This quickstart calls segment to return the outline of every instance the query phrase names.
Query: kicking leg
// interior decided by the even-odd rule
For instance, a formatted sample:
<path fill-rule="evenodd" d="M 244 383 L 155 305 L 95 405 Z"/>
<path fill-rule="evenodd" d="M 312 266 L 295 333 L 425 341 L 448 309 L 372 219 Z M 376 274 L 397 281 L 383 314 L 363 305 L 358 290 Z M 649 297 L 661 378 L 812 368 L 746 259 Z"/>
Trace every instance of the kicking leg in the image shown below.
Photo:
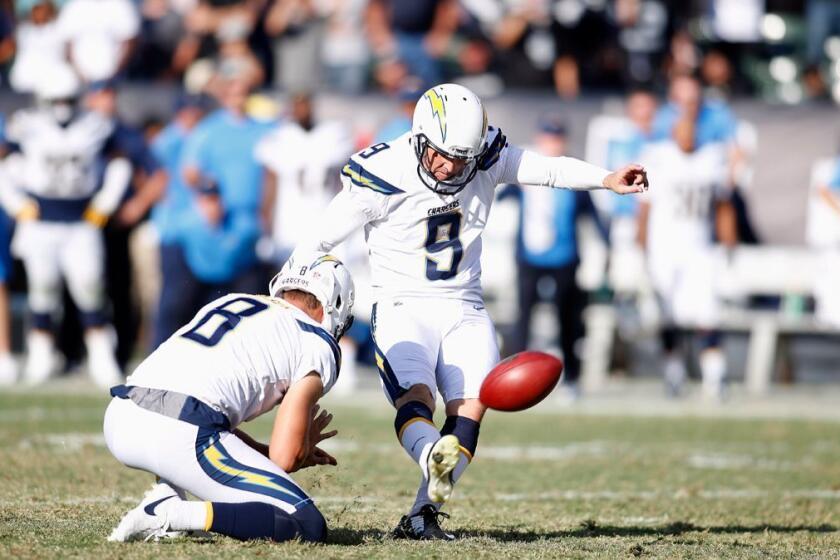
<path fill-rule="evenodd" d="M 455 483 L 464 473 L 476 450 L 480 424 L 486 409 L 477 398 L 482 381 L 499 359 L 494 327 L 482 305 L 460 303 L 459 319 L 443 340 L 437 366 L 437 384 L 446 402 L 447 418 L 440 432 L 440 439 L 430 449 L 426 460 L 428 477 L 424 477 L 418 490 L 415 502 L 406 522 L 416 528 L 422 525 L 424 533 L 431 532 L 439 536 L 421 538 L 455 538 L 440 529 L 437 523 L 441 504 L 449 498 Z"/>

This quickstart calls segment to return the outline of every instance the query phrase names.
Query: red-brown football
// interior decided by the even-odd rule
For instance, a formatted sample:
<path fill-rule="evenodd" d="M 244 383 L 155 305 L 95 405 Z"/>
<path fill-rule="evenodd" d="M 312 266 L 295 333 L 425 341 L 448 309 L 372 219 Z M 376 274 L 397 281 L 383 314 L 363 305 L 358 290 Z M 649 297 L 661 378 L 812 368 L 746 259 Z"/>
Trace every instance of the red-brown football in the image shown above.
<path fill-rule="evenodd" d="M 543 400 L 555 387 L 562 374 L 563 364 L 561 360 L 551 355 L 536 351 L 525 351 L 513 355 L 502 361 L 490 372 L 483 382 L 480 392 L 480 401 L 489 408 L 502 411 L 520 411 L 531 407 Z"/>

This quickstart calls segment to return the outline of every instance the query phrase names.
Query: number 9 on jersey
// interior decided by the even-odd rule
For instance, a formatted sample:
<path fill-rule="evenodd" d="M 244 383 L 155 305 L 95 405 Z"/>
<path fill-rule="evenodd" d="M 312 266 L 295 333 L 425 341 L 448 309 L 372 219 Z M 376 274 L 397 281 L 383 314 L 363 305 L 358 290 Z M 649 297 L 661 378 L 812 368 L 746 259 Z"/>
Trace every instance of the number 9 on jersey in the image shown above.
<path fill-rule="evenodd" d="M 429 217 L 427 221 L 427 235 L 425 246 L 427 252 L 426 263 L 426 277 L 430 280 L 446 280 L 455 276 L 462 257 L 463 247 L 459 239 L 461 223 L 461 214 L 457 212 L 437 215 Z M 437 255 L 451 248 L 451 255 Z"/>

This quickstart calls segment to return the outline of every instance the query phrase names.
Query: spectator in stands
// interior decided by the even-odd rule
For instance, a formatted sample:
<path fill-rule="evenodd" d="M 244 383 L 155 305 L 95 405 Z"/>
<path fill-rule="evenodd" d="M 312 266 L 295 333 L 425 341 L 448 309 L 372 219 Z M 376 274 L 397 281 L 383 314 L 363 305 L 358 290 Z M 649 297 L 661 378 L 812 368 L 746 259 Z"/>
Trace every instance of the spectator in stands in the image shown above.
<path fill-rule="evenodd" d="M 81 77 L 88 82 L 111 79 L 125 69 L 132 55 L 140 28 L 140 18 L 135 4 L 130 0 L 69 0 L 62 9 L 59 15 L 58 24 L 61 34 L 68 43 L 69 59 Z"/>
<path fill-rule="evenodd" d="M 368 31 L 374 53 L 379 59 L 388 61 L 396 59 L 406 66 L 407 73 L 421 79 L 424 83 L 433 84 L 441 82 L 443 77 L 439 60 L 449 46 L 458 23 L 458 3 L 453 0 L 415 0 L 408 2 L 393 0 L 371 0 L 368 15 Z"/>
<path fill-rule="evenodd" d="M 583 312 L 587 297 L 577 284 L 576 275 L 579 262 L 578 241 L 576 231 L 577 218 L 586 213 L 597 219 L 589 192 L 560 189 L 517 189 L 521 197 L 521 209 L 517 243 L 519 310 L 510 350 L 511 354 L 528 348 L 533 307 L 541 297 L 539 286 L 548 280 L 555 284 L 552 299 L 560 325 L 560 345 L 565 360 L 564 380 L 569 398 L 575 400 L 579 395 L 578 381 L 581 363 L 581 342 L 584 335 Z M 566 155 L 568 130 L 565 120 L 555 115 L 547 115 L 541 119 L 534 149 L 542 155 L 556 157 Z M 606 238 L 606 230 L 601 228 L 602 235 Z"/>
<path fill-rule="evenodd" d="M 194 130 L 183 147 L 182 171 L 184 182 L 196 192 L 196 203 L 192 212 L 180 220 L 179 234 L 187 265 L 195 280 L 193 289 L 185 290 L 183 302 L 189 314 L 195 313 L 199 307 L 226 292 L 258 293 L 265 288 L 263 274 L 257 259 L 256 244 L 261 232 L 260 210 L 263 194 L 263 170 L 254 156 L 255 145 L 275 124 L 255 121 L 244 112 L 251 86 L 244 75 L 233 73 L 216 76 L 214 90 L 221 108 L 207 116 Z"/>
<path fill-rule="evenodd" d="M 142 30 L 136 58 L 132 68 L 132 75 L 147 79 L 172 78 L 174 73 L 173 56 L 185 32 L 184 17 L 189 8 L 194 4 L 194 0 L 173 1 L 169 0 L 138 0 L 142 19 Z"/>
<path fill-rule="evenodd" d="M 546 76 L 555 60 L 552 37 L 549 31 L 550 16 L 546 10 L 547 6 L 536 3 L 509 3 L 494 6 L 496 10 L 488 10 L 484 3 L 471 0 L 464 3 L 465 8 L 491 43 L 496 52 L 499 68 L 507 84 L 520 86 L 547 85 L 548 81 Z M 564 83 L 563 88 L 575 96 L 579 85 L 577 64 L 572 58 L 573 66 L 567 74 L 563 76 Z M 540 48 L 527 48 L 535 44 Z M 559 66 L 566 63 L 558 59 Z M 531 24 L 539 22 L 537 26 Z"/>
<path fill-rule="evenodd" d="M 363 92 L 368 82 L 368 70 L 370 55 L 369 47 L 363 29 L 368 0 L 333 0 L 329 2 L 330 10 L 326 15 L 325 30 L 322 47 L 322 53 L 326 82 L 329 87 L 343 94 L 355 95 Z"/>
<path fill-rule="evenodd" d="M 209 101 L 205 96 L 183 94 L 177 101 L 172 121 L 158 134 L 152 145 L 152 150 L 167 171 L 167 181 L 165 194 L 154 207 L 151 218 L 159 238 L 161 277 L 161 288 L 152 339 L 151 350 L 156 348 L 191 318 L 192 306 L 185 304 L 184 292 L 192 287 L 195 281 L 185 259 L 179 232 L 182 216 L 189 216 L 197 195 L 185 184 L 181 171 L 184 147 L 190 135 L 209 109 Z"/>
<path fill-rule="evenodd" d="M 265 31 L 272 40 L 272 46 L 275 65 L 274 74 L 275 86 L 284 91 L 312 91 L 320 85 L 322 24 L 316 3 L 309 0 L 273 0 L 265 18 Z"/>
<path fill-rule="evenodd" d="M 662 342 L 665 353 L 664 375 L 668 394 L 674 396 L 680 395 L 686 375 L 685 359 L 680 350 L 681 330 L 700 329 L 703 348 L 700 358 L 704 397 L 715 401 L 723 397 L 726 364 L 719 333 L 715 330 L 718 322 L 718 299 L 715 280 L 714 260 L 711 250 L 713 232 L 724 243 L 731 246 L 737 242 L 734 215 L 729 199 L 730 191 L 726 186 L 727 176 L 726 147 L 719 142 L 698 145 L 696 127 L 700 123 L 689 115 L 682 115 L 674 126 L 671 137 L 648 147 L 640 159 L 656 182 L 656 187 L 644 196 L 640 207 L 638 233 L 640 245 L 647 250 L 649 272 L 663 312 Z"/>
<path fill-rule="evenodd" d="M 617 56 L 601 56 L 608 49 L 614 50 L 614 41 L 609 38 L 615 35 L 602 10 L 594 9 L 584 0 L 570 0 L 565 6 L 557 4 L 558 9 L 550 11 L 550 31 L 553 38 L 554 56 L 551 68 L 555 90 L 561 97 L 569 99 L 577 97 L 580 93 L 581 83 L 596 83 L 603 81 L 604 76 L 613 75 L 620 73 L 621 65 Z M 649 43 L 654 46 L 656 42 L 648 38 Z M 530 23 L 539 26 L 539 20 Z M 609 61 L 615 61 L 608 64 L 604 63 Z"/>
<path fill-rule="evenodd" d="M 9 77 L 12 88 L 21 93 L 31 93 L 36 85 L 41 72 L 65 61 L 65 41 L 59 31 L 56 18 L 57 12 L 55 5 L 49 0 L 35 0 L 29 3 L 21 2 L 18 11 L 29 8 L 18 25 L 15 34 L 17 53 Z"/>
<path fill-rule="evenodd" d="M 665 65 L 665 71 L 667 76 L 671 79 L 681 76 L 686 76 L 694 74 L 700 66 L 701 62 L 701 51 L 690 33 L 687 29 L 679 29 L 672 35 L 671 39 Z"/>
<path fill-rule="evenodd" d="M 809 87 L 811 95 L 819 95 L 825 93 L 825 85 L 820 72 L 820 65 L 825 59 L 825 43 L 832 35 L 836 35 L 840 29 L 840 5 L 834 0 L 806 0 L 806 20 L 807 28 L 806 65 L 805 82 Z"/>
<path fill-rule="evenodd" d="M 261 86 L 265 78 L 265 73 L 258 59 L 249 46 L 248 39 L 251 30 L 242 24 L 236 25 L 222 24 L 216 32 L 216 40 L 219 46 L 218 57 L 219 66 L 232 65 L 237 67 L 236 72 L 241 74 L 246 81 L 253 87 Z"/>
<path fill-rule="evenodd" d="M 653 84 L 660 70 L 663 57 L 667 47 L 669 20 L 668 10 L 662 0 L 616 0 L 614 7 L 615 20 L 618 27 L 618 42 L 627 57 L 623 65 L 626 83 L 632 86 L 649 85 Z"/>
<path fill-rule="evenodd" d="M 219 53 L 218 37 L 234 36 L 251 36 L 258 21 L 262 4 L 262 0 L 199 0 L 186 13 L 184 20 L 185 33 L 176 48 L 173 58 L 173 67 L 176 72 L 183 72 L 198 59 L 214 59 Z"/>
<path fill-rule="evenodd" d="M 16 49 L 15 38 L 15 21 L 16 23 L 15 10 L 16 6 L 14 1 L 8 0 L 0 0 L 0 76 L 5 80 L 8 74 L 9 66 L 15 54 Z M 19 11 L 24 12 L 28 7 L 25 2 L 17 2 L 17 4 L 24 4 Z"/>

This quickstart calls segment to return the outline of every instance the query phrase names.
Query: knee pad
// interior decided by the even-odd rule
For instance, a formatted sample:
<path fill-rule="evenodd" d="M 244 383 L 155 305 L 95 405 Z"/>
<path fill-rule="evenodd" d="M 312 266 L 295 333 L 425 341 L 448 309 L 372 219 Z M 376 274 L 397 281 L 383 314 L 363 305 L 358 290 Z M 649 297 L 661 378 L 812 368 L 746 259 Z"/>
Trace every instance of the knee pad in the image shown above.
<path fill-rule="evenodd" d="M 295 511 L 291 516 L 299 523 L 301 539 L 306 542 L 325 542 L 327 537 L 328 531 L 327 524 L 325 519 L 314 503 L 310 503 L 305 506 Z"/>
<path fill-rule="evenodd" d="M 399 438 L 403 429 L 408 423 L 417 418 L 423 418 L 429 422 L 433 422 L 433 413 L 426 404 L 418 401 L 409 401 L 401 406 L 397 411 L 394 424 L 395 430 Z"/>

